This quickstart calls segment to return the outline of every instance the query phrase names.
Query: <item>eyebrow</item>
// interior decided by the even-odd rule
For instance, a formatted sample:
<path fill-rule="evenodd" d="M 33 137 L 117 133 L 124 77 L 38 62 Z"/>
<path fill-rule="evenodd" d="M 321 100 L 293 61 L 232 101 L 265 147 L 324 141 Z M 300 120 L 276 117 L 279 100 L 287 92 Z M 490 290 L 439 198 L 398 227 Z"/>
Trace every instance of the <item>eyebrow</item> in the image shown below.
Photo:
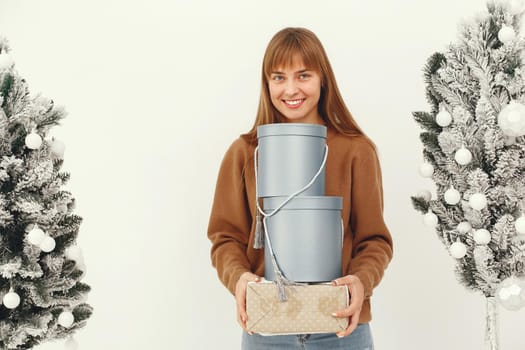
<path fill-rule="evenodd" d="M 306 68 L 295 72 L 293 73 L 303 73 L 311 70 Z M 271 74 L 285 74 L 284 72 L 276 71 L 272 71 Z"/>

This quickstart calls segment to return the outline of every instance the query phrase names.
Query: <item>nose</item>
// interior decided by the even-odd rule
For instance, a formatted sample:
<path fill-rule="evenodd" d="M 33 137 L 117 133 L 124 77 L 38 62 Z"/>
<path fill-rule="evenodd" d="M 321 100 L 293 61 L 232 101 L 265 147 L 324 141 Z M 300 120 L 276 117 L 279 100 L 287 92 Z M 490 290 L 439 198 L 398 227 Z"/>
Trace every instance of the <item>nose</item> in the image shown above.
<path fill-rule="evenodd" d="M 294 80 L 296 79 L 288 79 L 286 82 L 285 89 L 284 91 L 286 96 L 291 97 L 295 95 L 298 91 L 299 89 L 296 81 Z"/>

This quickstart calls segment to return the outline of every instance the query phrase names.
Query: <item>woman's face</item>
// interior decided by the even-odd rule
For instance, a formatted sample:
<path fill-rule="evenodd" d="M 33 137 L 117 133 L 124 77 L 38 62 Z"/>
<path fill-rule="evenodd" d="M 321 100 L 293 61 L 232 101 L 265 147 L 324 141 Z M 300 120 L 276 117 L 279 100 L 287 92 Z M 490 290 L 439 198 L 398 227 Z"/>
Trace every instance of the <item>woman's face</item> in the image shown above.
<path fill-rule="evenodd" d="M 321 89 L 321 79 L 318 73 L 305 67 L 301 59 L 295 59 L 290 67 L 278 67 L 271 72 L 268 83 L 270 96 L 272 103 L 277 110 L 285 117 L 287 122 L 301 123 L 322 124 L 323 122 L 318 112 L 318 105 Z"/>

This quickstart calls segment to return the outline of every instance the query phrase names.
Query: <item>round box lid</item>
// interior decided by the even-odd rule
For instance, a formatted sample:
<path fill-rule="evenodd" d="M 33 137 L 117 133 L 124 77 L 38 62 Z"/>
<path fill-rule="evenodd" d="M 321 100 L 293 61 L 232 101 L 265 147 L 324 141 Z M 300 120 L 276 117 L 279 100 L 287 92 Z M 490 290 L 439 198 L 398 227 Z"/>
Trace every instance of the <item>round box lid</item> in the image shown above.
<path fill-rule="evenodd" d="M 289 201 L 281 210 L 303 210 L 307 209 L 332 210 L 342 210 L 343 205 L 342 201 L 342 197 L 330 196 L 297 196 Z M 273 197 L 267 197 L 263 198 L 263 207 L 265 211 L 275 209 L 289 197 L 286 196 L 277 196 Z"/>
<path fill-rule="evenodd" d="M 276 136 L 295 135 L 310 136 L 326 138 L 327 133 L 327 129 L 324 125 L 301 123 L 274 123 L 272 124 L 268 124 L 262 125 L 257 127 L 257 137 L 259 138 L 269 136 Z"/>

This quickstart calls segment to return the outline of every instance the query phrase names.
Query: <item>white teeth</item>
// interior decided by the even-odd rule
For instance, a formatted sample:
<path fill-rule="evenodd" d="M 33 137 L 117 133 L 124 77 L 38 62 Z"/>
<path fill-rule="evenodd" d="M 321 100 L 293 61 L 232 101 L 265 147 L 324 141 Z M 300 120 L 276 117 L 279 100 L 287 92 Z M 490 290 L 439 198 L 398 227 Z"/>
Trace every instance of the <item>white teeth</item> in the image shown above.
<path fill-rule="evenodd" d="M 288 100 L 284 102 L 288 103 L 286 104 L 292 105 L 296 105 L 302 102 L 302 100 Z"/>

